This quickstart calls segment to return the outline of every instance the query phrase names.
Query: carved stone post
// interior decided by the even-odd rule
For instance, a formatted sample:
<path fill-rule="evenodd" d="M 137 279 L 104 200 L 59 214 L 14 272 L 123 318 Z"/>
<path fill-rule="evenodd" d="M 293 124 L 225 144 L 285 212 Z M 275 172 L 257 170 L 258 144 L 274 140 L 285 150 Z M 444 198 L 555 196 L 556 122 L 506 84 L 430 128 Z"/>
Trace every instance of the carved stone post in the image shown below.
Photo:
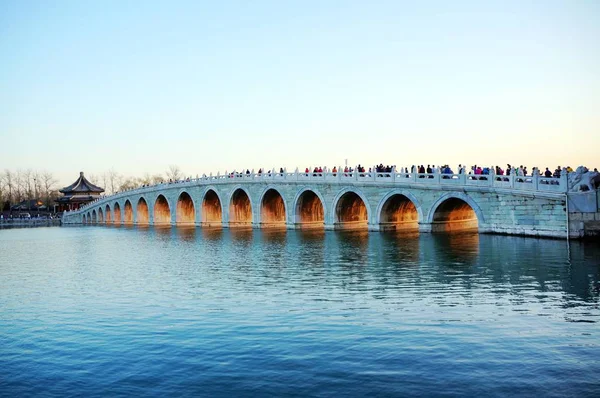
<path fill-rule="evenodd" d="M 569 191 L 568 180 L 568 173 L 566 168 L 563 168 L 560 175 L 560 181 L 561 191 L 566 193 L 567 192 Z"/>

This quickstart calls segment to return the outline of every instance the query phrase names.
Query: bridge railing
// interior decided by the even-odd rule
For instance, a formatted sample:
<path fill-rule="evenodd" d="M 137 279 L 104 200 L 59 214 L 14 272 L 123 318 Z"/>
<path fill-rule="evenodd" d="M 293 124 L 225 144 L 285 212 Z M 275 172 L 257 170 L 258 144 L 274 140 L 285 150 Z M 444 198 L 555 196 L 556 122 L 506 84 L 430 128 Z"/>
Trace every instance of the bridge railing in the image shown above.
<path fill-rule="evenodd" d="M 165 188 L 175 185 L 180 186 L 192 186 L 204 184 L 219 184 L 237 181 L 246 183 L 272 181 L 284 182 L 289 181 L 317 182 L 321 181 L 345 183 L 359 182 L 408 186 L 483 187 L 523 191 L 537 191 L 553 193 L 566 193 L 568 189 L 568 181 L 566 172 L 561 178 L 547 177 L 539 175 L 528 176 L 502 175 L 446 174 L 396 172 L 380 172 L 374 171 L 360 172 L 355 170 L 350 172 L 343 171 L 311 172 L 299 171 L 291 172 L 231 173 L 211 175 L 179 181 L 135 188 L 99 198 L 76 211 L 82 211 L 106 199 L 115 200 L 134 194 Z"/>

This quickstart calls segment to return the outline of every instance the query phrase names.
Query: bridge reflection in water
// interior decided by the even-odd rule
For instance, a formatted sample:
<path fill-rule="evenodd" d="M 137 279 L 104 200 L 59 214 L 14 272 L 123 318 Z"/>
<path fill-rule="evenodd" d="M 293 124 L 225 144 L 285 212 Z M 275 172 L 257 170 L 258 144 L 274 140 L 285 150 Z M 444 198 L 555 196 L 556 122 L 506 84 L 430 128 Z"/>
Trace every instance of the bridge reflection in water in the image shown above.
<path fill-rule="evenodd" d="M 337 395 L 367 395 L 374 390 L 384 395 L 420 395 L 461 390 L 467 395 L 530 391 L 553 391 L 557 395 L 593 396 L 598 389 L 599 322 L 600 246 L 589 244 L 472 233 L 432 234 L 354 231 L 204 228 L 182 225 L 138 227 L 122 226 L 107 228 L 41 228 L 30 231 L 8 231 L 0 242 L 3 255 L 1 301 L 5 307 L 1 334 L 4 358 L 2 382 L 25 395 L 37 390 L 56 396 L 85 388 L 92 395 L 108 387 L 122 396 L 149 384 L 148 392 L 160 391 L 169 395 L 186 395 L 195 384 L 200 395 L 209 389 L 214 395 L 243 395 L 249 388 L 261 395 L 279 393 L 320 395 L 333 385 Z M 300 370 L 307 382 L 302 385 L 292 384 Z M 166 197 L 173 212 L 177 203 Z M 197 210 L 203 202 L 193 201 Z M 60 377 L 61 383 L 47 383 Z"/>
<path fill-rule="evenodd" d="M 167 246 L 192 244 L 195 251 L 200 244 L 205 255 L 235 266 L 246 266 L 244 259 L 252 258 L 252 262 L 264 262 L 271 273 L 283 272 L 293 264 L 303 264 L 303 272 L 312 275 L 308 280 L 326 282 L 329 267 L 339 267 L 349 278 L 347 288 L 360 287 L 372 280 L 391 289 L 401 289 L 407 284 L 416 283 L 415 278 L 426 284 L 438 284 L 449 291 L 458 284 L 468 292 L 493 287 L 489 294 L 505 285 L 522 284 L 525 277 L 531 279 L 531 290 L 550 294 L 556 288 L 585 300 L 597 300 L 599 295 L 600 271 L 599 267 L 581 266 L 600 261 L 600 249 L 597 245 L 581 242 L 570 242 L 570 252 L 566 245 L 555 240 L 502 236 L 480 235 L 476 232 L 459 232 L 448 234 L 420 234 L 414 231 L 371 234 L 364 230 L 326 231 L 322 229 L 289 230 L 271 229 L 260 230 L 245 228 L 234 229 L 163 226 L 154 228 L 137 228 L 137 232 L 159 237 Z M 419 272 L 424 268 L 428 269 L 427 273 Z M 518 295 L 513 298 L 518 302 Z"/>
<path fill-rule="evenodd" d="M 302 263 L 305 271 L 326 281 L 328 267 L 340 267 L 341 271 L 356 279 L 357 287 L 376 277 L 378 285 L 389 285 L 401 289 L 404 283 L 413 283 L 414 278 L 436 278 L 421 283 L 435 283 L 450 289 L 457 284 L 468 290 L 476 290 L 487 284 L 498 286 L 523 283 L 522 277 L 530 278 L 535 289 L 546 293 L 558 288 L 586 300 L 596 300 L 599 294 L 600 269 L 581 268 L 573 265 L 600 261 L 600 247 L 582 242 L 571 242 L 569 251 L 566 245 L 553 240 L 502 236 L 480 235 L 475 231 L 466 231 L 447 234 L 420 234 L 416 231 L 384 232 L 372 235 L 365 230 L 326 231 L 322 229 L 303 229 L 292 231 L 277 229 L 258 230 L 247 228 L 197 228 L 193 226 L 158 226 L 154 228 L 136 228 L 143 233 L 158 237 L 170 246 L 174 243 L 193 246 L 202 245 L 206 254 L 215 257 L 217 262 L 233 256 L 227 263 L 245 266 L 243 259 L 251 257 L 268 265 L 272 272 L 279 268 L 282 272 L 292 263 Z M 419 269 L 424 267 L 436 271 L 419 274 Z"/>

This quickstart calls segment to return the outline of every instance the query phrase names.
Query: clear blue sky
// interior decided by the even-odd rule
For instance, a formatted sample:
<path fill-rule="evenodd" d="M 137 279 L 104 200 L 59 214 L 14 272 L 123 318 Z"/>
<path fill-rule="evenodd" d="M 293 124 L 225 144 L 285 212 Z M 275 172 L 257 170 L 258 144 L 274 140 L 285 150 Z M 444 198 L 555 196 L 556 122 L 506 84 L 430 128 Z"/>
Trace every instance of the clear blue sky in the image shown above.
<path fill-rule="evenodd" d="M 600 1 L 449 1 L 405 2 L 397 1 L 164 1 L 1 1 L 0 9 L 0 169 L 34 168 L 51 170 L 64 186 L 72 182 L 81 170 L 96 175 L 112 168 L 125 175 L 164 172 L 170 164 L 178 164 L 187 175 L 246 168 L 323 165 L 387 163 L 403 166 L 414 163 L 521 164 L 538 167 L 578 164 L 600 167 Z"/>

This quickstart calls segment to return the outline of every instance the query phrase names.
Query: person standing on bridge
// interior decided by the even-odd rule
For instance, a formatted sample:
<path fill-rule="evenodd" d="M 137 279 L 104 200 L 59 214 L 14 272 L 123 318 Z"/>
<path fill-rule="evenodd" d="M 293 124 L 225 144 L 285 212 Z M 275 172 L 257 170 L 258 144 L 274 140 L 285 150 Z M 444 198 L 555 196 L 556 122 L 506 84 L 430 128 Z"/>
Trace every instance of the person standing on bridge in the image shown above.
<path fill-rule="evenodd" d="M 561 174 L 561 168 L 559 165 L 554 172 L 553 177 L 556 178 L 560 178 Z"/>

